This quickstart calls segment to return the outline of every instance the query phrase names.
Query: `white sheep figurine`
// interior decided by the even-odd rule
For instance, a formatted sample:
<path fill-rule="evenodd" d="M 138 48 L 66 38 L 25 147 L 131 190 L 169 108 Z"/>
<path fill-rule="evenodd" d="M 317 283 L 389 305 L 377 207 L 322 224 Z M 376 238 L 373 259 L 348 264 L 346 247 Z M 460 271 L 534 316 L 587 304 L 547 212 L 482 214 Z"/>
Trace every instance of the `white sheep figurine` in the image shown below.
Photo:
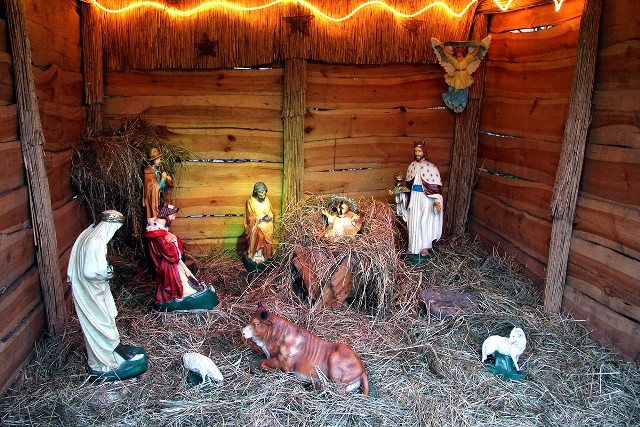
<path fill-rule="evenodd" d="M 496 335 L 490 336 L 483 342 L 482 349 L 482 362 L 483 364 L 489 355 L 493 355 L 496 351 L 506 356 L 510 356 L 514 363 L 517 371 L 520 371 L 518 364 L 518 360 L 520 356 L 524 351 L 526 346 L 526 337 L 524 331 L 520 328 L 516 327 L 511 330 L 509 338 Z"/>
<path fill-rule="evenodd" d="M 203 380 L 201 384 L 210 383 L 213 381 L 219 384 L 223 384 L 223 377 L 220 371 L 214 362 L 208 356 L 194 352 L 187 352 L 182 357 L 184 367 L 188 370 L 199 374 Z"/>

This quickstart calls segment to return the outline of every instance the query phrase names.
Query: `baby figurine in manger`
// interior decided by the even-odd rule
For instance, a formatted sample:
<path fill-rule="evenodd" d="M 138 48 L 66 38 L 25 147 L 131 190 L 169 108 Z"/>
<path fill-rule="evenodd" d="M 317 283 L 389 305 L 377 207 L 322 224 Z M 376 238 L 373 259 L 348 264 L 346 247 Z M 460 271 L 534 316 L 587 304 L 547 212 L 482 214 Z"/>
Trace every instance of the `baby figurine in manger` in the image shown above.
<path fill-rule="evenodd" d="M 292 275 L 292 286 L 313 307 L 337 308 L 346 302 L 364 310 L 370 310 L 386 301 L 380 297 L 389 280 L 393 282 L 394 270 L 389 263 L 377 261 L 381 259 L 396 260 L 396 249 L 394 243 L 393 213 L 388 204 L 371 198 L 355 201 L 341 194 L 330 197 L 311 197 L 288 212 L 283 249 L 283 258 L 293 264 Z"/>
<path fill-rule="evenodd" d="M 344 196 L 333 196 L 331 200 L 330 205 L 334 207 L 336 213 L 331 213 L 326 209 L 322 209 L 321 213 L 327 218 L 328 225 L 324 232 L 323 237 L 329 240 L 336 241 L 342 238 L 353 238 L 360 230 L 362 226 L 362 221 L 359 215 L 355 212 L 357 207 L 356 202 L 351 198 Z"/>

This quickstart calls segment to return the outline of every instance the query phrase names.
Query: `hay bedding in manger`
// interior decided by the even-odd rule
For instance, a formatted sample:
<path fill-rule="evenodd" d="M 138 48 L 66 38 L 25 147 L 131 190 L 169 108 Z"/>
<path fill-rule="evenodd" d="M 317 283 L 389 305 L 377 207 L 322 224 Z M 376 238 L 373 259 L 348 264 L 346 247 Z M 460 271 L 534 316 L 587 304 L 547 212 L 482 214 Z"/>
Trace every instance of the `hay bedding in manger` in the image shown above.
<path fill-rule="evenodd" d="M 331 197 L 311 197 L 284 213 L 281 222 L 281 235 L 285 236 L 283 241 L 279 243 L 279 258 L 274 272 L 287 287 L 296 290 L 299 296 L 317 309 L 332 305 L 335 301 L 323 300 L 328 289 L 331 299 L 338 295 L 332 291 L 332 279 L 340 279 L 339 265 L 346 265 L 350 273 L 351 290 L 346 300 L 347 304 L 361 311 L 365 311 L 378 316 L 388 313 L 391 307 L 396 276 L 401 270 L 401 263 L 394 243 L 396 235 L 393 225 L 394 218 L 391 210 L 387 204 L 370 199 L 360 199 L 357 204 L 353 199 L 346 198 L 352 205 L 351 210 L 359 215 L 362 222 L 362 228 L 354 238 L 346 237 L 335 240 L 322 237 L 326 227 L 326 221 L 320 211 L 324 209 L 335 215 L 332 210 L 338 200 L 345 200 L 339 194 Z M 314 276 L 309 287 L 316 288 L 311 293 L 302 282 L 301 273 L 294 263 L 302 251 L 308 256 Z"/>
<path fill-rule="evenodd" d="M 40 341 L 34 360 L 22 371 L 20 384 L 0 401 L 1 425 L 120 426 L 304 426 L 483 426 L 639 426 L 640 377 L 637 366 L 625 363 L 588 338 L 586 329 L 572 319 L 542 313 L 533 285 L 511 269 L 508 260 L 482 253 L 479 242 L 466 238 L 441 244 L 427 263 L 413 267 L 398 263 L 389 313 L 377 315 L 355 306 L 312 310 L 282 278 L 282 265 L 249 279 L 238 258 L 215 252 L 200 261 L 199 276 L 214 283 L 222 302 L 213 312 L 184 314 L 152 312 L 153 283 L 132 283 L 121 277 L 112 285 L 119 312 L 117 322 L 124 342 L 143 345 L 149 357 L 149 371 L 138 378 L 120 383 L 87 384 L 84 341 L 77 320 L 72 316 L 66 336 Z M 259 302 L 326 339 L 349 343 L 362 358 L 379 398 L 348 395 L 329 382 L 318 392 L 287 374 L 256 372 L 254 367 L 262 353 L 242 339 L 240 332 Z M 507 382 L 488 372 L 479 362 L 482 340 L 492 334 L 506 335 L 514 325 L 524 328 L 529 343 L 519 362 L 527 374 L 523 382 Z M 424 287 L 471 292 L 478 303 L 464 313 L 442 320 L 424 315 L 416 297 Z M 180 357 L 188 350 L 210 355 L 225 377 L 224 386 L 189 387 Z"/>

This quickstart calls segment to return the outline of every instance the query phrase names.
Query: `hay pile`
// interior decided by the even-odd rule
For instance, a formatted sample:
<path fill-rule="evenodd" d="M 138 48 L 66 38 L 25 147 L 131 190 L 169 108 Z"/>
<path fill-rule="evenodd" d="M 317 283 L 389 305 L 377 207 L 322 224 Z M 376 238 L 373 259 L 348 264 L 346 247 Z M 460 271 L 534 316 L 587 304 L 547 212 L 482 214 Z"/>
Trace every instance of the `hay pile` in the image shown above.
<path fill-rule="evenodd" d="M 98 134 L 86 133 L 74 148 L 72 159 L 71 176 L 74 185 L 94 223 L 99 221 L 100 213 L 108 209 L 118 210 L 125 216 L 125 223 L 119 236 L 129 236 L 130 241 L 122 243 L 144 253 L 143 232 L 146 223 L 144 209 L 141 204 L 143 191 L 143 172 L 150 148 L 157 147 L 162 153 L 162 166 L 171 176 L 175 177 L 180 168 L 184 167 L 186 161 L 194 157 L 194 154 L 182 148 L 168 144 L 164 137 L 168 131 L 165 127 L 150 124 L 140 117 L 130 121 L 124 121 L 120 130 Z"/>
<path fill-rule="evenodd" d="M 586 329 L 569 318 L 542 313 L 534 286 L 511 269 L 505 260 L 482 253 L 479 243 L 467 238 L 440 245 L 428 262 L 412 268 L 401 263 L 393 290 L 393 302 L 388 316 L 374 316 L 347 307 L 311 311 L 279 276 L 263 272 L 247 283 L 247 274 L 237 259 L 216 252 L 200 262 L 199 274 L 215 284 L 222 303 L 213 313 L 199 314 L 156 313 L 150 310 L 153 284 L 118 283 L 113 289 L 120 312 L 117 322 L 124 342 L 143 345 L 149 355 L 149 371 L 138 378 L 121 383 L 90 384 L 85 381 L 86 358 L 82 335 L 76 320 L 72 319 L 65 337 L 41 341 L 31 364 L 23 370 L 21 383 L 0 401 L 0 423 L 5 426 L 31 425 L 64 426 L 211 426 L 430 426 L 625 426 L 640 425 L 640 373 L 637 366 L 625 363 L 588 338 Z M 379 397 L 346 396 L 330 383 L 321 391 L 314 391 L 287 374 L 255 372 L 259 352 L 242 339 L 240 331 L 259 302 L 326 339 L 347 342 L 361 357 Z M 515 324 L 525 329 L 529 343 L 519 362 L 527 375 L 522 382 L 505 382 L 487 371 L 480 363 L 480 346 L 488 334 L 506 335 Z M 426 287 L 471 292 L 478 304 L 466 312 L 443 321 L 422 314 L 416 297 Z M 191 350 L 210 355 L 225 376 L 224 387 L 189 388 L 180 355 Z"/>
<path fill-rule="evenodd" d="M 282 278 L 283 283 L 295 289 L 300 289 L 302 298 L 309 297 L 302 284 L 299 272 L 292 266 L 299 250 L 315 254 L 319 265 L 314 269 L 317 274 L 316 279 L 320 287 L 330 286 L 332 276 L 343 260 L 348 260 L 351 266 L 353 289 L 347 303 L 359 310 L 380 316 L 390 311 L 397 273 L 401 270 L 399 257 L 394 243 L 396 233 L 393 227 L 393 215 L 388 205 L 376 200 L 362 198 L 357 203 L 349 198 L 353 206 L 352 211 L 357 213 L 362 221 L 362 230 L 353 238 L 345 238 L 334 241 L 322 238 L 327 223 L 320 211 L 324 209 L 330 212 L 335 204 L 334 199 L 344 196 L 322 197 L 314 196 L 289 209 L 283 214 L 281 222 L 283 228 L 280 234 L 285 235 L 284 240 L 279 245 L 277 263 L 274 273 Z"/>

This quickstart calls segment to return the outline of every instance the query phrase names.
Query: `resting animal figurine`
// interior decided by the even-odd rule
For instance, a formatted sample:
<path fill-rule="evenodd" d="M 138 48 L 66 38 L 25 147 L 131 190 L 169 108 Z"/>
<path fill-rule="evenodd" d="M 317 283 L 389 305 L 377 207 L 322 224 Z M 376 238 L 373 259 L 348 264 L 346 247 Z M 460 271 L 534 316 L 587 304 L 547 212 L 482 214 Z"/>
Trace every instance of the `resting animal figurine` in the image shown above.
<path fill-rule="evenodd" d="M 219 384 L 223 384 L 223 376 L 213 361 L 208 357 L 199 353 L 193 352 L 187 352 L 182 357 L 184 367 L 188 370 L 199 374 L 202 378 L 202 384 L 206 384 L 211 383 L 212 380 Z"/>
<path fill-rule="evenodd" d="M 510 356 L 514 363 L 517 371 L 520 371 L 518 364 L 518 360 L 520 356 L 524 351 L 526 346 L 526 337 L 524 331 L 520 328 L 516 327 L 511 330 L 509 338 L 496 335 L 490 336 L 483 342 L 482 349 L 482 362 L 483 364 L 489 355 L 493 355 L 496 351 L 506 356 Z"/>
<path fill-rule="evenodd" d="M 321 371 L 324 375 L 337 384 L 344 385 L 346 391 L 351 392 L 361 387 L 365 396 L 369 391 L 368 378 L 363 363 L 356 353 L 346 344 L 329 342 L 314 335 L 307 330 L 294 324 L 282 317 L 269 313 L 260 302 L 257 310 L 250 319 L 249 323 L 242 331 L 244 338 L 250 339 L 262 349 L 267 358 L 260 361 L 258 367 L 268 372 L 272 372 L 278 369 L 284 372 L 291 372 L 304 381 L 313 382 L 319 378 L 317 370 Z"/>

